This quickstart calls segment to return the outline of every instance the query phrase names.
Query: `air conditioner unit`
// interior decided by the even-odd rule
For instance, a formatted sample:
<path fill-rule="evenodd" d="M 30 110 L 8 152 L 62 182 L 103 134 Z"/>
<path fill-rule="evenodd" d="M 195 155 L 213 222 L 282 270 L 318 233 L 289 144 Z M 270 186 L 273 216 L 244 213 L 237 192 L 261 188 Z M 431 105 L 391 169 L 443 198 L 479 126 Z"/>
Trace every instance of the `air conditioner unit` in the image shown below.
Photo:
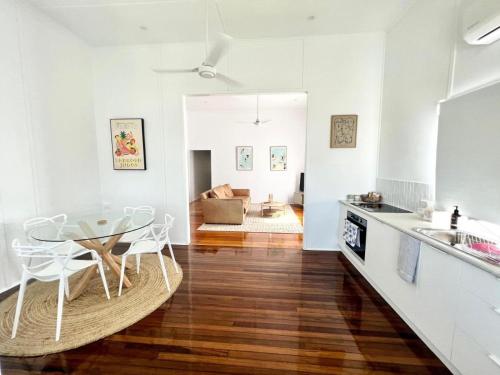
<path fill-rule="evenodd" d="M 500 39 L 500 2 L 496 0 L 480 0 L 472 3 L 471 5 L 464 9 L 463 16 L 464 39 L 468 44 L 475 45 L 483 45 L 490 44 Z"/>

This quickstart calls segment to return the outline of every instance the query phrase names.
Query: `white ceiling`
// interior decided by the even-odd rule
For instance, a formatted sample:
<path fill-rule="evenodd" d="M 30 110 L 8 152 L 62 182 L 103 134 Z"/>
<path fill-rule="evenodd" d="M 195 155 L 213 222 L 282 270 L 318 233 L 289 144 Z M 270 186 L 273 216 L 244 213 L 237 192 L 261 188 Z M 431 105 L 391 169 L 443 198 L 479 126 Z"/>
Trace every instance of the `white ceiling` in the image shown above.
<path fill-rule="evenodd" d="M 236 38 L 270 38 L 378 31 L 386 30 L 395 23 L 416 0 L 209 0 L 209 17 L 211 31 L 223 31 Z M 94 46 L 154 43 L 202 41 L 204 37 L 205 0 L 29 0 L 33 4 L 42 9 L 53 18 Z"/>
<path fill-rule="evenodd" d="M 243 110 L 256 110 L 257 95 L 208 95 L 206 96 L 189 96 L 186 100 L 186 110 L 222 111 Z M 307 101 L 307 95 L 304 93 L 283 93 L 281 94 L 259 94 L 259 105 L 262 110 L 271 109 L 306 109 Z"/>

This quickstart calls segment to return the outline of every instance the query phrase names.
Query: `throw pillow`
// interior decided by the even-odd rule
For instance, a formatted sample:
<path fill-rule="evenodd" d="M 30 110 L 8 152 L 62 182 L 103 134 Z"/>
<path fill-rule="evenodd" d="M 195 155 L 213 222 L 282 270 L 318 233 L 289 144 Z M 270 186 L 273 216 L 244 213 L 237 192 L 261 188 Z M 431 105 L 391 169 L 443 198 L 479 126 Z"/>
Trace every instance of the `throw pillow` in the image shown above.
<path fill-rule="evenodd" d="M 224 184 L 226 185 L 223 185 L 225 190 L 226 196 L 230 198 L 234 197 L 234 196 L 231 186 L 228 184 Z"/>
<path fill-rule="evenodd" d="M 226 198 L 225 188 L 222 186 L 218 186 L 214 188 L 213 187 L 212 191 L 215 196 L 219 199 L 223 199 Z"/>

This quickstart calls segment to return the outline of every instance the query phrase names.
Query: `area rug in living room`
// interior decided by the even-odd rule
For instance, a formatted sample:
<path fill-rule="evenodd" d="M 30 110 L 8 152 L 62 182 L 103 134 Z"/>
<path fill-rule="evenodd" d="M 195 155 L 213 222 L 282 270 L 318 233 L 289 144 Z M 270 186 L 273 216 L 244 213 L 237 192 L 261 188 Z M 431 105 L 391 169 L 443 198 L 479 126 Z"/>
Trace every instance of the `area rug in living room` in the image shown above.
<path fill-rule="evenodd" d="M 284 214 L 277 217 L 261 217 L 261 211 L 260 204 L 252 204 L 249 211 L 241 225 L 221 224 L 202 224 L 197 230 L 204 231 L 240 232 L 274 233 L 303 233 L 303 227 L 293 209 L 290 205 L 286 205 Z"/>

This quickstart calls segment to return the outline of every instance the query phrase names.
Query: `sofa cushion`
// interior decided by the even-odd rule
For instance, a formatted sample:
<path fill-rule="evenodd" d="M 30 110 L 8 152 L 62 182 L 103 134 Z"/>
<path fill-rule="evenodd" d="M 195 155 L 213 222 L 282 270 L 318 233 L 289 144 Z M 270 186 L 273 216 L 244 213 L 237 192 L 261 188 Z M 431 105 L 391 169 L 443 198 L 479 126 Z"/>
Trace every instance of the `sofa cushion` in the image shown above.
<path fill-rule="evenodd" d="M 223 185 L 221 185 L 212 189 L 212 193 L 214 194 L 216 198 L 220 199 L 224 199 L 227 198 L 226 191 Z"/>
<path fill-rule="evenodd" d="M 234 195 L 231 187 L 230 184 L 227 184 L 223 185 L 223 186 L 225 190 L 226 196 L 228 198 L 232 198 Z"/>

